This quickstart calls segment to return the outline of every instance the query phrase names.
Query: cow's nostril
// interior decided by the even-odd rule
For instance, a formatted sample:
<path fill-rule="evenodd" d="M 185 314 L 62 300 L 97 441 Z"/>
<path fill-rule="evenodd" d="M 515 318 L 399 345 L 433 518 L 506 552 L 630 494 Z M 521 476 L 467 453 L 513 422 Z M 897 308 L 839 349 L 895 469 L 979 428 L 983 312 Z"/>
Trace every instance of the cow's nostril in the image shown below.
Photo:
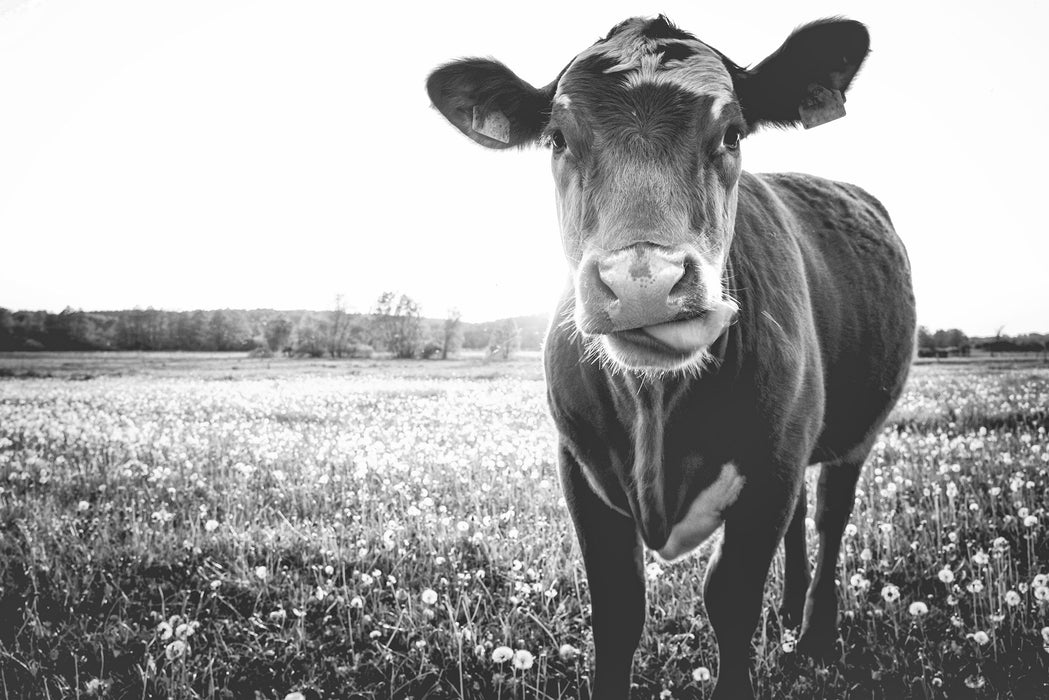
<path fill-rule="evenodd" d="M 673 286 L 668 295 L 670 299 L 686 296 L 699 285 L 699 271 L 698 266 L 692 258 L 686 258 L 683 264 L 683 272 L 680 278 Z"/>

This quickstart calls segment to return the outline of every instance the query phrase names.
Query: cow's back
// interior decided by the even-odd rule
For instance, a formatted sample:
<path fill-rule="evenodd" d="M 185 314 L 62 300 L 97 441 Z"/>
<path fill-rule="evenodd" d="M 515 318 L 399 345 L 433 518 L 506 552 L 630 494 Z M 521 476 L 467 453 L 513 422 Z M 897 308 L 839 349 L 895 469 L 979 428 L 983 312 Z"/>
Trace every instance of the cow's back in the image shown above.
<path fill-rule="evenodd" d="M 916 317 L 908 257 L 883 205 L 857 186 L 801 174 L 788 173 L 753 176 L 765 184 L 789 213 L 790 231 L 801 251 L 824 376 L 824 426 L 812 462 L 846 456 L 849 451 L 863 445 L 885 418 L 902 391 L 914 349 Z"/>

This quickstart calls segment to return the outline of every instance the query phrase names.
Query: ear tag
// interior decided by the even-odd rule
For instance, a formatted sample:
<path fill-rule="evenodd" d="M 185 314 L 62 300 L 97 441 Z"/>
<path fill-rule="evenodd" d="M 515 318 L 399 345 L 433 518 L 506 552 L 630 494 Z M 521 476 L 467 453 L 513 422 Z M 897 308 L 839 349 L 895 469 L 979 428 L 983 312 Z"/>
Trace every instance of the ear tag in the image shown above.
<path fill-rule="evenodd" d="M 496 110 L 485 113 L 480 107 L 475 105 L 473 109 L 471 127 L 474 132 L 503 143 L 510 143 L 510 123 L 507 117 L 501 112 Z"/>
<path fill-rule="evenodd" d="M 829 89 L 821 85 L 814 83 L 809 86 L 808 94 L 802 102 L 799 108 L 799 115 L 804 128 L 809 129 L 845 116 L 844 101 L 841 91 L 834 89 Z"/>

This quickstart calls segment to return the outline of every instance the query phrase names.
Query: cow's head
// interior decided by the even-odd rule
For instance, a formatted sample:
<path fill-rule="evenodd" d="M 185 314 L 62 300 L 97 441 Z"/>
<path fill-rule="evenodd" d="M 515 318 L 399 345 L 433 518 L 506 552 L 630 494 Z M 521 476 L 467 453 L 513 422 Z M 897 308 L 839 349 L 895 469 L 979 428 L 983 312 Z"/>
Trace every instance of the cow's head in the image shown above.
<path fill-rule="evenodd" d="M 733 321 L 738 307 L 728 292 L 726 263 L 734 232 L 742 139 L 761 125 L 815 125 L 843 115 L 843 96 L 868 51 L 869 37 L 862 23 L 837 19 L 812 23 L 796 30 L 777 51 L 753 68 L 745 69 L 661 17 L 654 19 L 634 18 L 618 24 L 606 37 L 575 57 L 554 81 L 540 90 L 526 83 L 500 63 L 486 59 L 465 59 L 442 66 L 429 77 L 427 88 L 433 104 L 463 133 L 488 148 L 506 148 L 538 143 L 550 148 L 565 253 L 573 270 L 575 291 L 574 324 L 606 358 L 623 367 L 658 371 L 700 367 L 708 357 L 708 349 Z"/>

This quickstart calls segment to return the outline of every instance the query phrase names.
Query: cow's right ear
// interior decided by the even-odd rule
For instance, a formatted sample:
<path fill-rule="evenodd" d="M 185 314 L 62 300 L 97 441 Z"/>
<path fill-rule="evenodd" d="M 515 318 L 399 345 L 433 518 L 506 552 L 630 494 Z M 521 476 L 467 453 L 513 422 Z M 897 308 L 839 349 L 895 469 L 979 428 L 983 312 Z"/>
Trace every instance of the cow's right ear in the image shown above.
<path fill-rule="evenodd" d="M 549 118 L 556 82 L 542 89 L 537 89 L 518 77 L 504 65 L 494 60 L 471 58 L 449 63 L 435 70 L 427 79 L 427 91 L 434 106 L 457 128 L 476 142 L 486 147 L 499 149 L 529 145 L 537 141 Z"/>

